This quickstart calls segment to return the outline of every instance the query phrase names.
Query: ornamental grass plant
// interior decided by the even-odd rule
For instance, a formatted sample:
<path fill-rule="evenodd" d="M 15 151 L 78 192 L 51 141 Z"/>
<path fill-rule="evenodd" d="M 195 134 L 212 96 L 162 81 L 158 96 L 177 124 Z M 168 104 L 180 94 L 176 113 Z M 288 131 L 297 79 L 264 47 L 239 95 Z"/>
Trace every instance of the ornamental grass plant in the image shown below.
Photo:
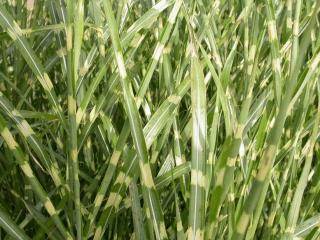
<path fill-rule="evenodd" d="M 48 239 L 59 240 L 106 239 L 155 240 L 169 239 L 208 240 L 299 239 L 316 240 L 320 238 L 320 0 L 314 0 L 91 0 L 0 0 L 0 239 Z"/>

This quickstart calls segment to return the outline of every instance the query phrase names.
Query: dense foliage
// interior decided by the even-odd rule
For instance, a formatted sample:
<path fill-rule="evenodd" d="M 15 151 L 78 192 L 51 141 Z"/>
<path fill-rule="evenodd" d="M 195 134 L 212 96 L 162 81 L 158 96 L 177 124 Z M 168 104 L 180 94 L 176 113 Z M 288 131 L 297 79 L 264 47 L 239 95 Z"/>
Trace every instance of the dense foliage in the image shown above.
<path fill-rule="evenodd" d="M 320 29 L 319 0 L 159 0 L 0 0 L 0 175 L 0 239 L 7 239 L 196 239 L 320 239 L 320 150 L 319 146 L 320 100 Z"/>

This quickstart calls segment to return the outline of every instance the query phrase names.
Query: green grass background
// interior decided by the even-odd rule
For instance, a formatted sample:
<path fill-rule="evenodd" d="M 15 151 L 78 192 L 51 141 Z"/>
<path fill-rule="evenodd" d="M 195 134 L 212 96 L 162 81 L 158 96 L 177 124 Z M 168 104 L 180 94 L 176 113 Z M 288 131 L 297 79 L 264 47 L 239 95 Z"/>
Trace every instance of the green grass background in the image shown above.
<path fill-rule="evenodd" d="M 299 239 L 320 240 L 320 129 L 320 27 L 320 0 L 142 0 L 0 0 L 0 239 L 95 239 L 176 239 L 180 240 L 223 239 L 239 240 L 264 239 Z"/>

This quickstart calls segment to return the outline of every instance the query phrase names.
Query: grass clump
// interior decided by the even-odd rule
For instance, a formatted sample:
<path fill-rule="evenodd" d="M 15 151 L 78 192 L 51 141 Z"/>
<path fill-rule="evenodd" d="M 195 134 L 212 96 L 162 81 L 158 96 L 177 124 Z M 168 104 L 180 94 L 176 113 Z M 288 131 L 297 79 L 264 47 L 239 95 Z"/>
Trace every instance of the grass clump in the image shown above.
<path fill-rule="evenodd" d="M 0 58 L 0 206 L 0 239 L 190 239 L 303 239 L 314 240 L 320 238 L 320 206 L 317 200 L 320 195 L 320 152 L 319 148 L 320 102 L 319 64 L 320 60 L 319 15 L 320 1 L 313 0 L 261 1 L 244 0 L 240 1 L 176 0 L 145 1 L 123 0 L 84 1 L 62 0 L 9 0 L 0 2 L 0 32 L 2 51 Z"/>

